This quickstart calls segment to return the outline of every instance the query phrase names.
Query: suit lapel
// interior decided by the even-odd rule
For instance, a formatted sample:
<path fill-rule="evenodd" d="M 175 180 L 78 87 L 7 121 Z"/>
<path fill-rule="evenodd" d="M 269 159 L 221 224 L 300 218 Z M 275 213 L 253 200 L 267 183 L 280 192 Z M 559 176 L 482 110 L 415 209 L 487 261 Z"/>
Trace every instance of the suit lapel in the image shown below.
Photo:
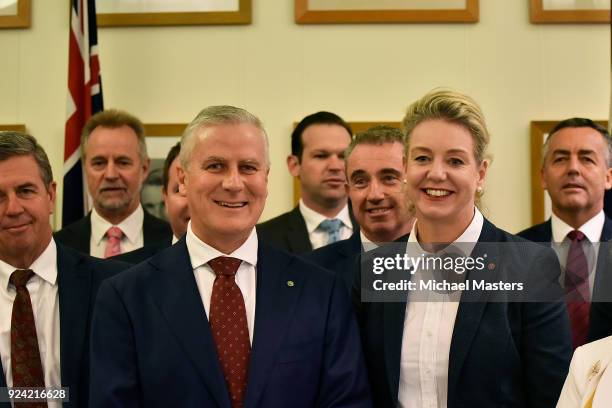
<path fill-rule="evenodd" d="M 383 311 L 383 338 L 384 344 L 383 348 L 384 352 L 386 371 L 390 394 L 394 401 L 397 401 L 399 386 L 401 353 L 406 306 L 406 302 L 385 302 L 380 305 Z"/>
<path fill-rule="evenodd" d="M 302 253 L 312 251 L 312 245 L 309 239 L 309 236 L 305 221 L 299 210 L 299 205 L 291 211 L 286 235 L 289 247 L 291 253 Z"/>
<path fill-rule="evenodd" d="M 448 401 L 452 400 L 456 394 L 456 388 L 460 377 L 461 371 L 487 305 L 487 297 L 475 291 L 462 292 L 461 300 L 458 309 L 453 331 L 449 356 L 448 387 Z M 494 245 L 484 247 L 479 243 L 498 242 L 496 227 L 485 219 L 479 240 L 471 255 L 474 258 L 482 255 L 486 252 L 488 262 L 497 265 L 499 256 Z M 472 280 L 483 280 L 487 282 L 495 282 L 498 275 L 497 270 L 493 273 L 486 267 L 482 270 L 474 269 L 469 272 L 467 279 Z"/>
<path fill-rule="evenodd" d="M 291 257 L 265 246 L 260 243 L 258 251 L 256 305 L 254 335 L 249 367 L 248 385 L 245 398 L 246 407 L 255 407 L 260 398 L 272 368 L 279 349 L 285 336 L 285 332 L 289 326 L 302 290 L 303 275 L 297 273 L 291 270 L 290 265 Z M 289 286 L 291 280 L 293 285 Z"/>
<path fill-rule="evenodd" d="M 151 282 L 151 294 L 167 324 L 175 335 L 185 355 L 193 364 L 196 370 L 216 400 L 218 405 L 222 407 L 230 407 L 230 401 L 222 372 L 219 365 L 216 350 L 203 304 L 198 290 L 186 245 L 185 236 L 178 243 L 163 252 L 163 256 L 157 256 L 148 261 L 158 270 Z"/>
<path fill-rule="evenodd" d="M 62 384 L 67 385 L 79 383 L 80 370 L 88 329 L 88 318 L 91 311 L 89 310 L 92 282 L 91 271 L 81 266 L 83 256 L 66 250 L 57 244 L 58 287 L 60 311 L 60 346 L 61 376 Z M 77 395 L 71 395 L 72 400 L 78 400 Z"/>

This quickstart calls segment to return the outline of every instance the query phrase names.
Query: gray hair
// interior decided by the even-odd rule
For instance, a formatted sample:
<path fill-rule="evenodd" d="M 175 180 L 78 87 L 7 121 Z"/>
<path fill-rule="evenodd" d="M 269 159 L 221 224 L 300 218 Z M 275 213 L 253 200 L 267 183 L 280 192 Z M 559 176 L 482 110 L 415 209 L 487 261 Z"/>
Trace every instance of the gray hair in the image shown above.
<path fill-rule="evenodd" d="M 181 141 L 181 147 L 179 157 L 182 166 L 186 169 L 189 165 L 190 160 L 196 143 L 199 139 L 197 136 L 197 131 L 203 128 L 229 124 L 251 124 L 261 131 L 264 138 L 265 150 L 265 158 L 267 166 L 270 166 L 268 137 L 266 132 L 260 119 L 244 109 L 226 105 L 220 105 L 218 106 L 210 106 L 202 110 L 185 129 Z"/>
<path fill-rule="evenodd" d="M 32 156 L 36 162 L 39 168 L 42 180 L 47 190 L 53 181 L 52 169 L 47 155 L 44 150 L 33 136 L 19 132 L 11 131 L 0 131 L 0 161 L 4 161 L 17 156 Z"/>
<path fill-rule="evenodd" d="M 357 134 L 353 139 L 345 151 L 345 162 L 357 145 L 363 144 L 376 145 L 381 145 L 385 143 L 398 143 L 404 146 L 405 138 L 403 134 L 399 129 L 385 125 L 377 125 Z"/>
<path fill-rule="evenodd" d="M 92 132 L 99 127 L 114 129 L 126 126 L 130 127 L 135 133 L 137 137 L 139 148 L 139 155 L 142 162 L 145 162 L 148 158 L 145 135 L 144 126 L 140 120 L 136 117 L 127 112 L 116 109 L 108 109 L 94 114 L 86 123 L 82 131 L 81 138 L 81 153 L 83 158 L 85 158 L 86 146 Z"/>

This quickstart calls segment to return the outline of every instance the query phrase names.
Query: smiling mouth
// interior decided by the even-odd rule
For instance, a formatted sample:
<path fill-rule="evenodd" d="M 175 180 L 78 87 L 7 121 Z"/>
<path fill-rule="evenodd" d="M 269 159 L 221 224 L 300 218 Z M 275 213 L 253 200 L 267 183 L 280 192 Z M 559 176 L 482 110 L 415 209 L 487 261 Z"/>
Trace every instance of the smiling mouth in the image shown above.
<path fill-rule="evenodd" d="M 574 184 L 567 184 L 563 186 L 563 189 L 583 189 L 584 187 L 582 185 Z"/>
<path fill-rule="evenodd" d="M 383 208 L 379 208 L 367 209 L 366 212 L 371 215 L 381 215 L 386 213 L 390 211 L 392 209 L 389 207 L 385 207 Z"/>
<path fill-rule="evenodd" d="M 232 203 L 223 201 L 220 201 L 214 200 L 215 203 L 220 206 L 226 208 L 242 208 L 244 207 L 249 203 L 245 202 L 236 202 Z"/>
<path fill-rule="evenodd" d="M 31 224 L 29 223 L 25 223 L 23 224 L 7 226 L 3 227 L 2 229 L 9 231 L 14 231 L 21 230 Z"/>
<path fill-rule="evenodd" d="M 429 196 L 438 197 L 442 197 L 450 195 L 452 192 L 447 190 L 437 189 L 424 189 L 423 191 Z"/>

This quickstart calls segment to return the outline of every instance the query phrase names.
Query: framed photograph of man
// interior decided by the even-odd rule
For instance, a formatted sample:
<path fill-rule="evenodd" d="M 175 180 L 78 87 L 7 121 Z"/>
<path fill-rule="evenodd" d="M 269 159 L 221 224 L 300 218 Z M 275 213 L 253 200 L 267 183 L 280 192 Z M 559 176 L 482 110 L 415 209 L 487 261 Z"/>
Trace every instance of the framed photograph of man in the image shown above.
<path fill-rule="evenodd" d="M 251 0 L 96 0 L 97 16 L 97 22 L 100 27 L 120 26 L 151 26 L 174 25 L 214 25 L 237 24 L 251 24 Z"/>

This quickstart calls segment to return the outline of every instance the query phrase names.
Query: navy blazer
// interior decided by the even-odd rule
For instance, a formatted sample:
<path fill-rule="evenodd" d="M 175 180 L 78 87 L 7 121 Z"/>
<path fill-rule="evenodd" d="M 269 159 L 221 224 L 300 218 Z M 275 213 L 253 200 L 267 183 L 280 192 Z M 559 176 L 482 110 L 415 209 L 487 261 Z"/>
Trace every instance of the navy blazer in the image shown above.
<path fill-rule="evenodd" d="M 334 272 L 341 277 L 350 294 L 355 278 L 355 270 L 354 266 L 356 257 L 361 253 L 363 249 L 360 237 L 360 233 L 358 229 L 350 238 L 327 245 L 311 252 L 303 255 L 304 258 L 314 263 Z"/>
<path fill-rule="evenodd" d="M 217 407 L 230 408 L 231 404 L 202 301 L 197 287 L 184 237 L 179 242 L 146 261 L 105 282 L 100 289 L 94 313 L 91 349 L 91 407 L 169 407 L 178 404 L 182 407 Z M 314 265 L 297 257 L 264 245 L 260 242 L 258 252 L 255 326 L 244 407 L 371 407 L 368 385 L 358 332 L 348 297 L 340 279 Z"/>
<path fill-rule="evenodd" d="M 89 336 L 92 312 L 97 291 L 102 281 L 128 267 L 126 263 L 114 261 L 102 260 L 79 253 L 58 243 L 57 246 L 58 289 L 60 321 L 60 365 L 62 386 L 69 387 L 69 397 L 70 401 L 63 404 L 64 408 L 73 407 L 88 407 L 89 377 Z M 0 387 L 7 387 L 3 369 L 0 373 Z M 10 408 L 10 403 L 5 405 Z"/>
<path fill-rule="evenodd" d="M 600 239 L 600 242 L 605 244 L 600 246 L 597 259 L 597 265 L 593 295 L 593 299 L 610 299 L 612 291 L 612 271 L 609 270 L 612 265 L 612 254 L 610 250 L 612 243 L 612 219 L 606 216 Z M 589 322 L 588 342 L 593 341 L 612 335 L 612 302 L 592 302 L 590 311 Z M 550 219 L 545 222 L 531 227 L 520 232 L 517 235 L 534 242 L 538 242 L 550 244 L 552 241 L 552 232 L 551 221 Z"/>
<path fill-rule="evenodd" d="M 90 254 L 91 226 L 91 211 L 88 215 L 73 223 L 54 233 L 54 239 L 58 242 L 85 254 Z M 143 224 L 143 242 L 144 246 L 155 245 L 160 241 L 172 239 L 172 231 L 170 226 L 167 222 L 153 216 L 143 209 L 144 213 Z"/>
<path fill-rule="evenodd" d="M 292 210 L 271 219 L 256 226 L 258 235 L 262 241 L 278 248 L 294 254 L 301 254 L 312 251 L 313 249 L 309 236 L 305 221 L 299 209 L 298 205 Z M 353 227 L 353 231 L 358 231 L 358 226 L 352 214 L 350 203 L 349 204 L 349 213 Z"/>
<path fill-rule="evenodd" d="M 543 303 L 495 302 L 479 301 L 479 294 L 472 292 L 462 292 L 451 341 L 448 372 L 448 407 L 554 407 L 558 398 L 568 369 L 572 351 L 569 323 L 564 304 L 560 301 Z M 400 374 L 400 363 L 407 302 L 361 303 L 360 281 L 356 281 L 354 297 L 375 407 L 393 407 L 397 406 Z M 525 276 L 546 264 L 558 269 L 558 262 L 552 250 L 530 246 L 515 255 L 522 265 L 529 265 L 530 269 L 523 271 Z M 478 242 L 508 242 L 521 244 L 522 240 L 497 228 L 486 219 Z M 467 279 L 494 281 L 499 280 L 499 275 L 486 270 L 468 272 Z M 477 244 L 472 256 L 482 250 Z M 496 259 L 496 254 L 489 254 L 489 261 Z"/>

